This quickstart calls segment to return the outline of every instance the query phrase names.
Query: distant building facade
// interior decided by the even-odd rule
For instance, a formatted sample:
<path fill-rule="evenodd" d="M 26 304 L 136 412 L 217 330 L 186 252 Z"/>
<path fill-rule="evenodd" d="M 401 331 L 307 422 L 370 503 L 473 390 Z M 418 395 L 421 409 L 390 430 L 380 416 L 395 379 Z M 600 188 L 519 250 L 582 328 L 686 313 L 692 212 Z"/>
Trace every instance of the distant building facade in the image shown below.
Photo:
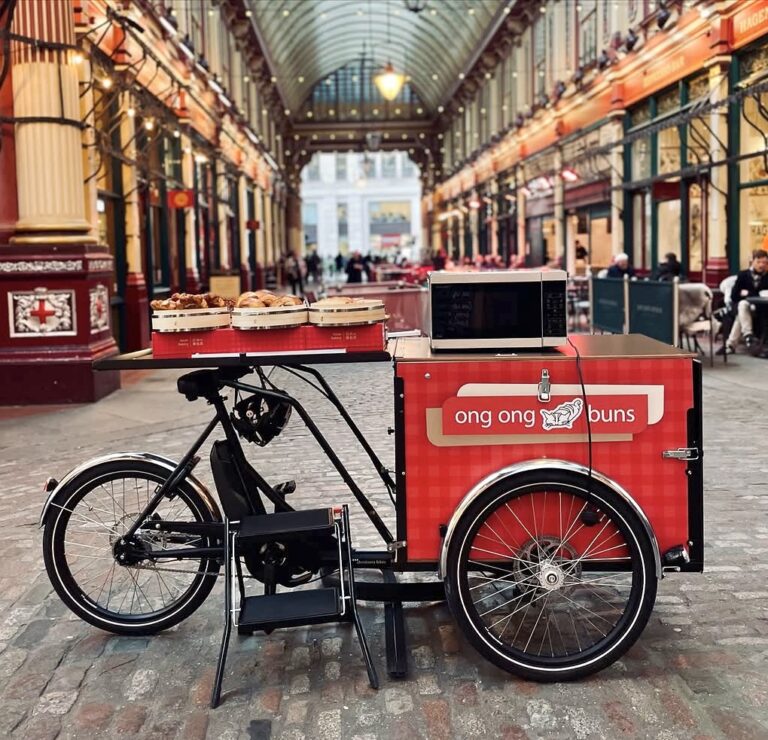
<path fill-rule="evenodd" d="M 359 249 L 360 253 L 393 257 L 405 254 L 411 259 L 417 259 L 421 249 L 421 184 L 416 166 L 406 152 L 344 153 L 317 153 L 303 170 L 301 186 L 303 232 L 305 251 L 316 247 L 322 258 L 334 257 L 339 253 L 346 255 Z"/>

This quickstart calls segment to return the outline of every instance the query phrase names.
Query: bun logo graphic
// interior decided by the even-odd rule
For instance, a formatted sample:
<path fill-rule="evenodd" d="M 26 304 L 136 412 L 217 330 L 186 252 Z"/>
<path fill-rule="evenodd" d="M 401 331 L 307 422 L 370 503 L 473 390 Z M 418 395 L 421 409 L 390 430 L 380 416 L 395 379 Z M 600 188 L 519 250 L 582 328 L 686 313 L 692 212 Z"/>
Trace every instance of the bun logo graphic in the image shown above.
<path fill-rule="evenodd" d="M 572 429 L 574 422 L 581 416 L 583 409 L 583 401 L 580 397 L 570 401 L 564 402 L 551 411 L 541 409 L 540 412 L 542 419 L 542 428 L 547 431 L 558 428 Z"/>
<path fill-rule="evenodd" d="M 461 387 L 456 395 L 445 400 L 441 408 L 426 408 L 428 437 L 434 446 L 537 444 L 556 438 L 559 443 L 582 442 L 587 439 L 587 419 L 591 427 L 593 442 L 630 441 L 638 434 L 661 420 L 664 414 L 664 385 L 592 385 L 586 387 L 587 404 L 583 400 L 581 386 L 570 384 L 552 384 L 549 402 L 538 401 L 538 386 L 534 384 L 468 384 Z"/>

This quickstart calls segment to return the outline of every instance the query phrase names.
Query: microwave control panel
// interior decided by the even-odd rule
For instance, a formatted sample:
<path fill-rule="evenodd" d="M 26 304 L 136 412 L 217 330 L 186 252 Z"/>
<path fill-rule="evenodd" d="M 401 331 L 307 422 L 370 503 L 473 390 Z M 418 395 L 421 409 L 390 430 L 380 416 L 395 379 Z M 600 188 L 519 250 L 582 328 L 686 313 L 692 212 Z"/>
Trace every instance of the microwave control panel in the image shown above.
<path fill-rule="evenodd" d="M 542 337 L 567 337 L 566 280 L 543 280 L 542 285 L 542 317 L 543 321 L 542 332 Z"/>

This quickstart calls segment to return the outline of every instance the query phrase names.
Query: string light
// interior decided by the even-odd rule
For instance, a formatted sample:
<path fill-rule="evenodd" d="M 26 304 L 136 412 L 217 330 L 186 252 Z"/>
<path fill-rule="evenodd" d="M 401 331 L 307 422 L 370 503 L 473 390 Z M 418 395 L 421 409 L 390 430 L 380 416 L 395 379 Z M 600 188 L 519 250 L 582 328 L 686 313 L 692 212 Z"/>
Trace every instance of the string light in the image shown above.
<path fill-rule="evenodd" d="M 84 59 L 84 55 L 80 52 L 76 52 L 72 55 L 71 60 L 75 65 L 79 65 L 83 63 Z"/>
<path fill-rule="evenodd" d="M 151 131 L 153 130 L 155 125 L 153 120 L 151 119 L 147 119 L 144 123 L 144 127 L 147 131 Z"/>
<path fill-rule="evenodd" d="M 112 79 L 108 77 L 106 77 L 101 80 L 101 85 L 103 88 L 108 90 L 112 87 L 113 83 Z"/>
<path fill-rule="evenodd" d="M 130 118 L 134 118 L 136 114 L 136 112 L 135 108 L 131 107 L 129 107 L 126 112 L 128 117 Z"/>

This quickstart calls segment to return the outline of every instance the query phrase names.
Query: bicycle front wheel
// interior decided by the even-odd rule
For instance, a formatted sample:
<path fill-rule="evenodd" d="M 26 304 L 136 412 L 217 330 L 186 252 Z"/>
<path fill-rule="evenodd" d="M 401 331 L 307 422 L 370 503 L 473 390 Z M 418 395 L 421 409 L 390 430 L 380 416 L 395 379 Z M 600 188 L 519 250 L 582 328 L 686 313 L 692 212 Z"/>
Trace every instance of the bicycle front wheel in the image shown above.
<path fill-rule="evenodd" d="M 652 546 L 636 512 L 605 485 L 562 471 L 526 473 L 495 485 L 469 506 L 452 535 L 447 556 L 446 589 L 449 605 L 460 626 L 476 649 L 499 667 L 527 679 L 542 681 L 572 680 L 595 672 L 615 661 L 633 644 L 643 629 L 653 607 L 657 584 Z"/>
<path fill-rule="evenodd" d="M 167 479 L 168 470 L 152 461 L 116 461 L 97 465 L 79 476 L 56 496 L 45 524 L 43 547 L 45 567 L 56 592 L 72 611 L 92 625 L 117 634 L 136 635 L 152 634 L 177 624 L 195 611 L 210 593 L 220 566 L 216 558 L 204 557 L 165 561 L 142 556 L 143 552 L 194 547 L 215 547 L 220 543 L 213 537 L 152 530 L 160 522 L 215 522 L 219 518 L 201 496 L 186 482 L 177 487 L 171 498 L 164 498 L 150 518 L 136 533 L 130 551 L 123 555 L 117 545 L 161 484 Z"/>

